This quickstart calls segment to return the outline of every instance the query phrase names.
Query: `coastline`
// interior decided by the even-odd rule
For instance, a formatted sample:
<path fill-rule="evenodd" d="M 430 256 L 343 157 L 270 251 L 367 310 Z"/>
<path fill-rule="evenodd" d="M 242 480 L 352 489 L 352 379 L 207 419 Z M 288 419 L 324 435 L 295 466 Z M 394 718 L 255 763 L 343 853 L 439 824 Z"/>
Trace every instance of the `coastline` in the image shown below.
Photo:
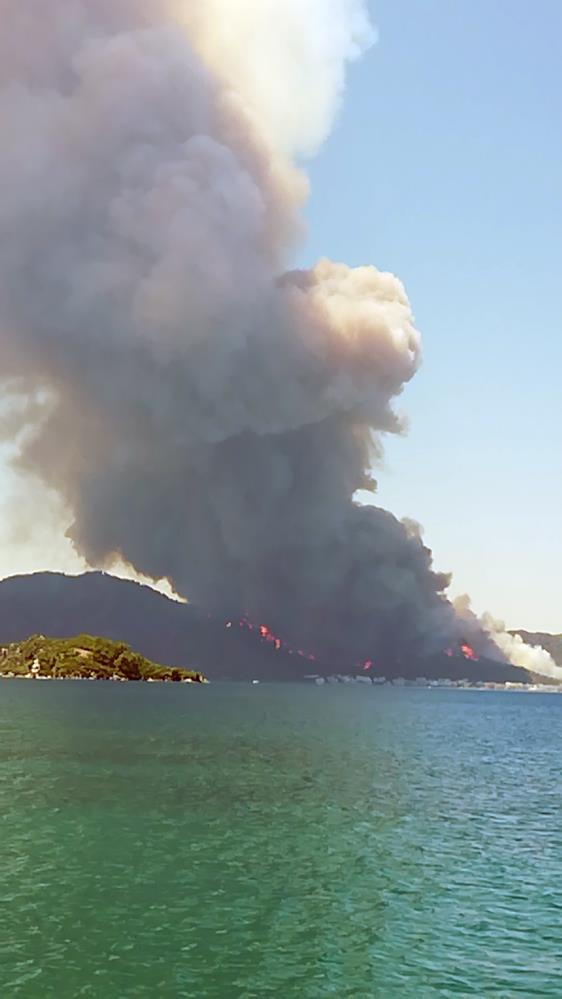
<path fill-rule="evenodd" d="M 542 684 L 532 680 L 519 682 L 515 681 L 498 682 L 494 681 L 471 681 L 467 678 L 459 680 L 448 678 L 431 679 L 424 677 L 419 677 L 413 680 L 400 677 L 392 679 L 381 676 L 370 677 L 362 676 L 352 676 L 339 674 L 331 676 L 310 675 L 304 679 L 319 686 L 340 684 L 345 685 L 369 685 L 381 688 L 403 688 L 478 691 L 498 691 L 528 693 L 562 693 L 562 684 L 546 682 Z"/>
<path fill-rule="evenodd" d="M 432 680 L 421 678 L 414 680 L 407 680 L 401 677 L 394 679 L 379 677 L 350 676 L 338 674 L 331 676 L 310 676 L 288 682 L 309 686 L 367 686 L 383 689 L 451 690 L 488 692 L 562 694 L 562 684 L 527 682 L 516 682 L 458 681 L 447 678 Z M 200 674 L 198 678 L 184 677 L 173 679 L 169 677 L 156 677 L 130 678 L 123 676 L 62 676 L 28 673 L 0 672 L 0 680 L 62 681 L 108 683 L 190 684 L 205 685 L 211 682 L 208 678 Z M 270 685 L 280 681 L 265 679 L 224 679 L 215 681 L 245 685 Z"/>
<path fill-rule="evenodd" d="M 111 677 L 56 676 L 26 674 L 4 673 L 0 673 L 0 680 L 21 680 L 62 682 L 69 681 L 75 682 L 98 683 L 122 683 L 189 684 L 204 685 L 210 682 L 207 678 L 197 680 L 190 678 L 183 678 L 178 680 L 174 680 L 166 678 L 159 678 L 133 679 L 119 676 Z"/>

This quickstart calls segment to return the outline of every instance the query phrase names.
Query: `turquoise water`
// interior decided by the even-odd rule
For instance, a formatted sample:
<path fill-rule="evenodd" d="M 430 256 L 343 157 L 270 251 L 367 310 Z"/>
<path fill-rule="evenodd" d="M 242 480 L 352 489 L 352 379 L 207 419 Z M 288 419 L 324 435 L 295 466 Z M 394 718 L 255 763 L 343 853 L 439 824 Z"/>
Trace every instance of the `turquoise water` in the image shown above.
<path fill-rule="evenodd" d="M 0 996 L 45 997 L 279 999 L 480 997 L 562 997 L 562 696 L 338 687 L 214 685 L 201 688 L 169 685 L 0 682 Z"/>

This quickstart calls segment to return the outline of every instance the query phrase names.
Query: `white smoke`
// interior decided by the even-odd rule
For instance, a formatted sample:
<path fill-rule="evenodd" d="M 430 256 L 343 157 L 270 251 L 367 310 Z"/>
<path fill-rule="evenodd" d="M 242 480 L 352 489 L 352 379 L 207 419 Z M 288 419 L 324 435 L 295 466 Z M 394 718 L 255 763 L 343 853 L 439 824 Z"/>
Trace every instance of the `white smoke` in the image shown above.
<path fill-rule="evenodd" d="M 376 34 L 369 20 L 364 0 L 264 0 L 252 0 L 208 0 L 205 4 L 184 5 L 184 23 L 206 61 L 240 97 L 269 145 L 288 158 L 307 156 L 315 153 L 329 133 L 343 94 L 346 62 L 358 58 L 373 41 Z"/>
<path fill-rule="evenodd" d="M 493 641 L 511 663 L 528 671 L 558 680 L 562 680 L 562 668 L 557 665 L 549 652 L 540 646 L 532 646 L 524 642 L 520 635 L 510 633 L 506 630 L 505 623 L 495 619 L 490 614 L 485 614 L 482 619 L 482 623 L 485 629 L 490 635 Z"/>
<path fill-rule="evenodd" d="M 498 655 L 494 648 L 513 665 L 534 673 L 547 677 L 562 680 L 562 669 L 556 664 L 549 652 L 540 646 L 532 646 L 524 642 L 520 635 L 508 632 L 504 622 L 485 612 L 479 619 L 472 609 L 470 597 L 466 593 L 454 599 L 454 608 L 459 619 L 463 621 L 468 628 L 472 629 L 476 626 L 482 629 L 493 645 L 487 650 L 493 659 Z"/>
<path fill-rule="evenodd" d="M 153 579 L 167 578 L 180 593 L 211 606 L 243 608 L 301 641 L 344 653 L 404 655 L 457 639 L 461 625 L 444 593 L 449 577 L 436 573 L 420 534 L 379 508 L 360 509 L 351 501 L 356 490 L 369 486 L 368 469 L 381 448 L 380 434 L 402 430 L 392 404 L 420 364 L 420 340 L 403 286 L 397 278 L 368 266 L 354 269 L 324 260 L 308 271 L 286 272 L 301 226 L 299 212 L 308 185 L 293 160 L 311 154 L 326 136 L 340 104 L 347 62 L 357 57 L 374 37 L 360 0 L 260 0 L 27 0 L 26 5 L 0 0 L 0 125 L 3 149 L 0 165 L 0 339 L 4 373 L 17 397 L 34 401 L 13 411 L 22 428 L 17 467 L 41 477 L 72 513 L 71 537 L 78 552 L 93 566 L 122 559 Z"/>

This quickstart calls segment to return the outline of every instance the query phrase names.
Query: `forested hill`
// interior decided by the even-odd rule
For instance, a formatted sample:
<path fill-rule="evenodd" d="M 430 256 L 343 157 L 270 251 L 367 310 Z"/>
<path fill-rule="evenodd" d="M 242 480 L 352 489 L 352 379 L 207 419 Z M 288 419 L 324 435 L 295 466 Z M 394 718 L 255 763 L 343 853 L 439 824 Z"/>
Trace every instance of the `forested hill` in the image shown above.
<path fill-rule="evenodd" d="M 75 577 L 46 572 L 13 577 L 0 581 L 0 643 L 20 641 L 33 634 L 61 637 L 80 634 L 100 635 L 112 640 L 125 642 L 151 660 L 182 667 L 189 658 L 189 650 L 186 643 L 197 617 L 190 607 L 177 603 L 148 587 L 99 572 L 88 573 Z"/>
<path fill-rule="evenodd" d="M 191 605 L 172 600 L 149 587 L 99 572 L 91 572 L 75 577 L 54 573 L 40 573 L 13 577 L 0 581 L 0 645 L 22 642 L 33 634 L 65 639 L 69 635 L 98 635 L 127 645 L 151 661 L 181 668 L 187 666 L 200 671 L 210 678 L 293 680 L 315 672 L 348 672 L 354 668 L 351 662 L 311 662 L 283 648 L 279 650 L 260 636 L 259 631 L 235 627 L 226 628 L 224 620 L 214 619 Z M 449 658 L 442 652 L 427 659 L 394 665 L 387 662 L 378 664 L 380 672 L 392 677 L 401 674 L 411 678 L 422 675 L 431 678 L 447 677 L 477 680 L 515 681 L 527 679 L 524 672 L 508 665 L 490 661 L 468 662 L 460 656 Z"/>
<path fill-rule="evenodd" d="M 129 647 L 125 643 L 88 635 L 80 635 L 74 638 L 62 639 L 35 635 L 23 641 L 0 647 L 0 676 L 27 676 L 52 679 L 85 679 L 143 681 L 178 681 L 205 682 L 205 678 L 199 671 L 163 666 L 152 662 Z"/>
<path fill-rule="evenodd" d="M 235 678 L 259 677 L 295 679 L 305 672 L 302 661 L 264 646 L 252 633 L 233 628 L 226 630 L 224 621 L 214 621 L 190 605 L 173 600 L 146 586 L 99 572 L 91 572 L 75 577 L 54 573 L 39 573 L 13 577 L 0 581 L 0 645 L 21 641 L 34 634 L 58 637 L 81 634 L 98 635 L 129 645 L 150 660 L 180 667 L 191 666 L 209 676 Z"/>

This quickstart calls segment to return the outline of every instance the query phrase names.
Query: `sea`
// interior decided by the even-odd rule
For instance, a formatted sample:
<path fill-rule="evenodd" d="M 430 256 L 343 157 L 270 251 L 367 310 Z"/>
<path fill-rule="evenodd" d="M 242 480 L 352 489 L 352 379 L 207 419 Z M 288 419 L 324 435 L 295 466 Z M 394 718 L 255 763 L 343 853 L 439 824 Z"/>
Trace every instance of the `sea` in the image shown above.
<path fill-rule="evenodd" d="M 177 999 L 375 999 L 562 997 L 562 695 L 356 686 L 213 684 L 207 686 L 6 680 L 0 682 L 0 997 L 66 999 Z"/>

